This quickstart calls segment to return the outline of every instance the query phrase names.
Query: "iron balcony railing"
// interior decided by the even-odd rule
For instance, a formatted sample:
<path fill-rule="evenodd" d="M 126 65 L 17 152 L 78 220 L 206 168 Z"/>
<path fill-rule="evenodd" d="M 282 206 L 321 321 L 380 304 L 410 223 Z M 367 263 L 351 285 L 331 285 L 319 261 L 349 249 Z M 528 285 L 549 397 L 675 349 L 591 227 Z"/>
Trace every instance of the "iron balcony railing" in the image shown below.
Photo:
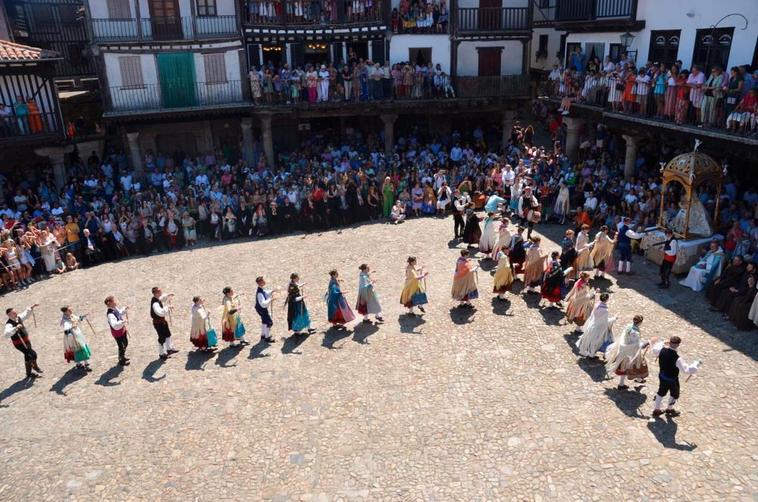
<path fill-rule="evenodd" d="M 163 17 L 119 19 L 99 18 L 91 19 L 93 38 L 95 42 L 144 41 L 179 40 L 189 40 L 219 38 L 237 36 L 239 32 L 236 16 L 232 15 L 225 16 Z"/>
<path fill-rule="evenodd" d="M 490 32 L 527 31 L 530 29 L 530 23 L 529 8 L 513 7 L 502 8 L 498 7 L 492 8 L 459 8 L 457 24 L 458 32 L 467 32 L 471 33 Z"/>
<path fill-rule="evenodd" d="M 601 19 L 624 18 L 634 18 L 636 14 L 636 8 L 637 0 L 558 0 L 556 12 L 556 21 L 587 21 Z"/>
<path fill-rule="evenodd" d="M 246 21 L 248 25 L 261 26 L 279 26 L 298 27 L 380 23 L 384 21 L 384 12 L 382 2 L 362 0 L 282 0 L 275 2 L 268 0 L 247 0 L 246 5 Z"/>
<path fill-rule="evenodd" d="M 245 101 L 241 80 L 230 80 L 216 83 L 204 82 L 198 82 L 193 85 L 187 85 L 183 82 L 166 82 L 159 84 L 148 84 L 140 86 L 124 86 L 110 87 L 108 97 L 108 111 L 113 112 L 141 112 L 167 110 L 181 108 L 198 108 L 241 103 Z"/>
<path fill-rule="evenodd" d="M 454 79 L 454 85 L 456 93 L 456 97 L 461 98 L 513 97 L 528 96 L 529 88 L 529 82 L 528 75 L 508 75 L 506 76 L 494 76 L 490 77 L 472 76 L 459 76 Z"/>

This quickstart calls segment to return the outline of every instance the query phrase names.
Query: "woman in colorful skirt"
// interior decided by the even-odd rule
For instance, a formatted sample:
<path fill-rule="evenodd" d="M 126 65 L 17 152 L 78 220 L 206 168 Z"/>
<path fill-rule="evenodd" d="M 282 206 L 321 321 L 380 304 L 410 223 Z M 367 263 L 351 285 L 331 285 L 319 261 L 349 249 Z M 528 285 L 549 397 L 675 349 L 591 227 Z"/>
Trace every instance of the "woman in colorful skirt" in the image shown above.
<path fill-rule="evenodd" d="M 603 352 L 613 341 L 612 327 L 616 317 L 609 317 L 609 312 L 607 303 L 609 298 L 609 293 L 602 293 L 599 297 L 599 302 L 595 307 L 587 322 L 583 333 L 577 341 L 576 346 L 579 352 L 580 356 L 592 358 L 596 357 L 597 352 Z"/>
<path fill-rule="evenodd" d="M 311 322 L 304 298 L 303 286 L 299 281 L 299 275 L 293 272 L 290 277 L 286 302 L 287 306 L 287 313 L 288 329 L 293 332 L 293 335 L 299 335 L 306 330 L 310 333 L 315 331 L 311 326 Z"/>
<path fill-rule="evenodd" d="M 593 265 L 592 260 L 590 255 L 591 247 L 589 236 L 589 225 L 583 224 L 580 232 L 576 238 L 575 244 L 576 254 L 576 259 L 574 263 L 574 268 L 577 273 L 582 271 L 591 269 Z"/>
<path fill-rule="evenodd" d="M 526 244 L 522 235 L 525 228 L 519 225 L 516 233 L 511 240 L 511 248 L 509 254 L 509 259 L 514 272 L 514 280 L 516 279 L 516 275 L 523 273 L 523 266 L 526 259 Z"/>
<path fill-rule="evenodd" d="M 499 238 L 499 225 L 493 212 L 489 212 L 484 221 L 484 227 L 478 243 L 480 252 L 487 254 L 491 253 Z"/>
<path fill-rule="evenodd" d="M 589 317 L 593 308 L 596 291 L 590 286 L 590 274 L 587 272 L 581 272 L 579 278 L 574 285 L 566 297 L 567 302 L 566 317 L 568 322 L 576 324 L 577 327 L 575 332 L 582 332 L 581 328 Z"/>
<path fill-rule="evenodd" d="M 358 296 L 356 307 L 357 312 L 364 316 L 363 322 L 367 323 L 370 322 L 368 315 L 374 314 L 377 322 L 383 322 L 382 311 L 378 297 L 374 288 L 374 281 L 371 277 L 371 270 L 367 264 L 360 264 Z"/>
<path fill-rule="evenodd" d="M 502 249 L 497 252 L 497 267 L 493 279 L 493 293 L 497 294 L 497 300 L 506 301 L 505 294 L 506 292 L 511 291 L 512 285 L 514 281 L 513 274 L 507 254 Z"/>
<path fill-rule="evenodd" d="M 78 324 L 85 319 L 87 315 L 75 315 L 70 307 L 66 306 L 61 308 L 62 316 L 60 325 L 64 332 L 64 357 L 67 362 L 75 361 L 77 368 L 87 372 L 92 371 L 89 364 L 89 360 L 91 356 L 91 352 L 84 335 Z"/>
<path fill-rule="evenodd" d="M 468 209 L 466 215 L 466 221 L 463 234 L 463 240 L 469 247 L 473 247 L 474 245 L 478 245 L 481 237 L 481 230 L 479 226 L 479 219 L 472 209 Z"/>
<path fill-rule="evenodd" d="M 196 296 L 192 299 L 193 303 L 191 310 L 191 323 L 190 342 L 201 352 L 211 352 L 215 350 L 217 342 L 215 334 L 211 326 L 210 319 L 210 315 L 204 305 L 204 301 L 200 296 Z"/>
<path fill-rule="evenodd" d="M 562 287 L 567 271 L 564 271 L 560 259 L 560 253 L 557 251 L 553 251 L 550 256 L 550 260 L 546 269 L 543 283 L 540 290 L 541 298 L 548 301 L 550 307 L 556 306 L 561 308 L 562 291 Z"/>
<path fill-rule="evenodd" d="M 530 239 L 531 244 L 526 252 L 526 257 L 524 267 L 524 284 L 526 288 L 526 293 L 538 293 L 536 288 L 541 284 L 542 278 L 544 272 L 545 262 L 548 256 L 542 254 L 540 247 L 540 237 L 534 237 Z"/>
<path fill-rule="evenodd" d="M 341 290 L 339 276 L 337 269 L 329 272 L 330 278 L 326 298 L 328 313 L 328 321 L 336 327 L 344 329 L 346 324 L 355 319 L 354 314 L 350 308 Z"/>
<path fill-rule="evenodd" d="M 400 301 L 408 310 L 408 315 L 415 315 L 414 307 L 418 307 L 421 312 L 425 312 L 423 305 L 428 303 L 424 285 L 422 282 L 428 274 L 424 271 L 422 267 L 417 267 L 417 258 L 412 256 L 407 258 L 407 264 L 405 278 L 405 284 L 401 294 Z"/>
<path fill-rule="evenodd" d="M 474 259 L 469 258 L 469 252 L 466 248 L 460 251 L 461 255 L 456 262 L 453 284 L 451 293 L 453 300 L 458 301 L 460 307 L 472 307 L 470 301 L 478 298 L 477 276 L 476 272 L 479 268 Z"/>
<path fill-rule="evenodd" d="M 232 288 L 227 286 L 223 290 L 223 294 L 222 335 L 222 339 L 226 342 L 233 346 L 250 344 L 245 339 L 245 328 L 239 313 L 241 307 L 238 302 L 238 298 L 235 294 Z"/>
<path fill-rule="evenodd" d="M 613 270 L 614 267 L 612 261 L 613 251 L 616 243 L 616 239 L 611 239 L 608 235 L 608 227 L 603 225 L 595 236 L 590 254 L 591 259 L 595 269 L 594 278 L 604 277 L 605 270 Z"/>

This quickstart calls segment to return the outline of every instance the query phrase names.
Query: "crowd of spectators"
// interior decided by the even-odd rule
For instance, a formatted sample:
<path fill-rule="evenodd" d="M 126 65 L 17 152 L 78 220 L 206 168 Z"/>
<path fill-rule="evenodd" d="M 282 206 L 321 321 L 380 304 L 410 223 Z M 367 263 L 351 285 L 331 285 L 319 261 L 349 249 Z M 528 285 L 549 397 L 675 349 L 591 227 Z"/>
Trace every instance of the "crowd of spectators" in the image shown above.
<path fill-rule="evenodd" d="M 253 24 L 304 24 L 326 24 L 377 21 L 381 19 L 382 11 L 382 0 L 247 0 L 247 7 L 248 21 Z"/>
<path fill-rule="evenodd" d="M 547 93 L 562 98 L 561 111 L 567 115 L 572 103 L 583 103 L 606 107 L 618 112 L 629 113 L 709 128 L 719 128 L 746 135 L 758 136 L 758 68 L 753 71 L 746 65 L 731 67 L 728 72 L 716 64 L 707 76 L 700 65 L 694 65 L 687 71 L 681 61 L 668 65 L 649 61 L 643 66 L 638 67 L 624 53 L 616 64 L 607 56 L 602 64 L 598 58 L 587 59 L 579 46 L 569 59 L 569 67 L 563 68 L 556 64 L 548 76 Z"/>
<path fill-rule="evenodd" d="M 31 97 L 26 98 L 20 94 L 13 103 L 4 103 L 0 102 L 0 137 L 22 136 L 38 134 L 50 131 L 49 117 L 42 113 L 35 99 Z"/>
<path fill-rule="evenodd" d="M 449 98 L 456 97 L 449 74 L 443 71 L 440 64 L 416 64 L 404 62 L 394 64 L 373 62 L 356 57 L 352 51 L 347 64 L 318 64 L 290 69 L 289 64 L 275 65 L 270 62 L 262 68 L 253 68 L 248 75 L 251 88 L 251 94 L 255 103 L 277 103 L 296 104 L 302 102 L 355 102 L 400 99 Z"/>
<path fill-rule="evenodd" d="M 475 127 L 462 134 L 456 131 L 443 137 L 417 131 L 399 136 L 390 158 L 385 157 L 381 136 L 349 129 L 343 137 L 329 132 L 314 135 L 295 151 L 280 154 L 273 169 L 259 152 L 251 164 L 237 158 L 234 152 L 218 151 L 195 157 L 178 152 L 171 154 L 146 152 L 144 178 L 136 179 L 123 153 L 112 153 L 101 159 L 94 153 L 85 161 L 74 159 L 69 169 L 70 181 L 58 192 L 49 177 L 36 185 L 24 180 L 5 180 L 5 199 L 0 209 L 3 224 L 2 279 L 5 288 L 21 287 L 40 277 L 106 261 L 238 238 L 249 239 L 297 231 L 312 232 L 371 220 L 389 222 L 418 217 L 442 217 L 454 210 L 453 199 L 466 191 L 476 209 L 484 208 L 490 195 L 499 194 L 512 209 L 526 186 L 532 187 L 541 207 L 543 221 L 561 222 L 578 229 L 585 225 L 616 229 L 624 216 L 632 217 L 635 226 L 652 227 L 657 219 L 660 198 L 659 163 L 681 152 L 668 149 L 641 150 L 634 178 L 623 180 L 623 141 L 600 126 L 584 139 L 581 160 L 573 163 L 564 155 L 565 127 L 557 127 L 554 147 L 546 149 L 532 145 L 534 134 L 532 127 L 515 128 L 508 144 L 500 145 L 498 129 Z M 724 247 L 728 257 L 741 255 L 750 261 L 758 260 L 758 193 L 730 177 L 723 188 L 720 219 L 714 227 L 726 237 Z M 704 185 L 696 195 L 707 209 L 715 205 L 714 187 Z M 675 184 L 669 186 L 667 213 L 675 214 L 681 194 Z M 562 189 L 569 194 L 568 205 L 554 203 Z"/>
<path fill-rule="evenodd" d="M 445 0 L 401 0 L 398 8 L 393 8 L 391 15 L 391 23 L 392 31 L 399 34 L 418 33 L 446 33 L 448 28 L 449 16 L 448 8 Z"/>

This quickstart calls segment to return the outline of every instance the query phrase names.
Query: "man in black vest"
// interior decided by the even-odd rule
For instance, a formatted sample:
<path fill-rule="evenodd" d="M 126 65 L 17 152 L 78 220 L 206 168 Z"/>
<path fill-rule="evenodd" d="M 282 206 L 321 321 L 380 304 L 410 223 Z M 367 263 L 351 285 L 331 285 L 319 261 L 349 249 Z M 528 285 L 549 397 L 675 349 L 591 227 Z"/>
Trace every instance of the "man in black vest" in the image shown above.
<path fill-rule="evenodd" d="M 152 287 L 152 293 L 150 313 L 153 323 L 154 328 L 158 336 L 159 352 L 159 359 L 166 361 L 170 355 L 178 352 L 172 344 L 170 327 L 167 318 L 170 314 L 172 308 L 170 305 L 164 308 L 163 301 L 174 296 L 173 293 L 164 295 L 159 287 Z"/>
<path fill-rule="evenodd" d="M 5 325 L 4 333 L 11 341 L 16 349 L 23 353 L 24 357 L 27 378 L 38 378 L 42 372 L 37 363 L 37 353 L 32 349 L 32 345 L 23 322 L 32 312 L 38 305 L 34 304 L 19 314 L 14 308 L 8 308 L 6 311 L 8 318 Z M 38 372 L 33 374 L 32 370 Z"/>
<path fill-rule="evenodd" d="M 658 417 L 664 414 L 673 418 L 681 414 L 673 408 L 679 397 L 680 393 L 679 371 L 689 375 L 697 373 L 699 361 L 694 361 L 692 365 L 688 365 L 678 354 L 677 350 L 681 342 L 681 338 L 677 336 L 672 336 L 666 344 L 662 341 L 655 344 L 652 349 L 653 354 L 658 357 L 660 367 L 659 378 L 659 388 L 656 394 L 655 401 L 655 408 L 653 412 L 653 417 Z M 667 409 L 664 412 L 661 408 L 663 397 L 668 393 L 670 396 Z"/>

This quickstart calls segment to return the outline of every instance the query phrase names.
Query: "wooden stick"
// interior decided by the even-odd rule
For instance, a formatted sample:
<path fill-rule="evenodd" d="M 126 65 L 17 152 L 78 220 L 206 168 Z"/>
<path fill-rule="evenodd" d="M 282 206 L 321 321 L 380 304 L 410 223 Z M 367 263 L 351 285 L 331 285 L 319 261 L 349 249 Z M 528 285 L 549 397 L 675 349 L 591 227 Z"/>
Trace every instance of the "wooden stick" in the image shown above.
<path fill-rule="evenodd" d="M 97 334 L 88 318 L 86 316 L 84 319 L 87 323 L 91 330 L 93 334 L 93 336 L 97 336 Z"/>
<path fill-rule="evenodd" d="M 34 312 L 34 309 L 31 310 L 31 311 L 33 322 L 35 328 L 36 330 L 37 326 L 36 316 Z"/>

